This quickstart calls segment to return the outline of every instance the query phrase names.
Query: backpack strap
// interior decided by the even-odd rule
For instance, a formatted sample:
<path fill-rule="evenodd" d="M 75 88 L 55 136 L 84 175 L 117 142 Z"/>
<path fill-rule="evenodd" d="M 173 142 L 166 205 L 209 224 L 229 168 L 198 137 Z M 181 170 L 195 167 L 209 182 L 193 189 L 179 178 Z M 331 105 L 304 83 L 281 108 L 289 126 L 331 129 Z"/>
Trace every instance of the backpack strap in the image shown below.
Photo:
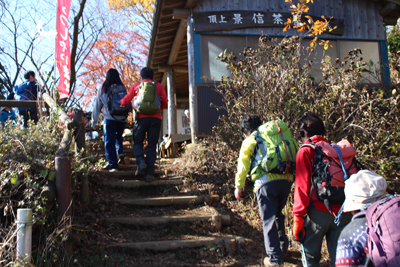
<path fill-rule="evenodd" d="M 264 145 L 263 142 L 264 139 L 261 136 L 260 131 L 259 133 L 259 128 L 257 128 L 257 132 L 255 136 L 255 140 L 257 141 L 256 149 L 258 154 L 258 149 L 259 149 L 263 158 L 261 163 L 259 165 L 258 163 L 258 168 L 263 171 L 266 172 L 269 170 L 265 170 L 262 166 L 262 163 L 266 162 L 268 159 L 268 153 L 267 155 L 268 150 L 267 145 Z M 254 152 L 253 154 L 255 154 Z"/>
<path fill-rule="evenodd" d="M 286 140 L 286 143 L 288 146 L 291 158 L 292 161 L 295 162 L 295 158 L 293 156 L 292 150 L 290 145 L 290 141 L 288 140 Z"/>
<path fill-rule="evenodd" d="M 374 244 L 376 247 L 379 253 L 380 257 L 384 257 L 386 254 L 383 249 L 382 244 L 381 246 L 380 241 L 377 235 L 375 230 L 373 231 L 369 230 L 368 233 L 371 237 L 372 241 L 373 239 Z M 375 229 L 378 227 L 379 223 L 379 221 L 378 220 Z"/>
<path fill-rule="evenodd" d="M 335 144 L 331 145 L 334 147 L 338 155 L 341 165 L 342 170 L 344 174 L 344 178 L 343 178 L 345 182 L 348 178 L 349 178 L 348 173 L 344 165 L 344 164 L 341 153 L 340 148 Z"/>
<path fill-rule="evenodd" d="M 344 164 L 341 153 L 340 148 L 335 144 L 331 145 L 334 147 L 338 155 L 341 165 L 342 170 L 344 174 L 344 176 L 343 180 L 345 181 L 349 178 L 348 173 L 344 165 Z M 338 225 L 340 224 L 340 220 L 343 212 L 344 204 L 344 202 L 341 207 L 335 220 L 336 225 Z"/>
<path fill-rule="evenodd" d="M 309 147 L 313 149 L 314 151 L 316 147 L 316 143 L 312 142 L 310 137 L 308 140 L 308 143 L 304 144 L 301 145 L 300 149 L 304 147 Z"/>
<path fill-rule="evenodd" d="M 353 214 L 352 221 L 357 218 L 360 217 L 364 216 L 365 218 L 366 214 L 365 210 L 363 211 L 361 211 L 357 213 L 354 215 Z"/>
<path fill-rule="evenodd" d="M 143 87 L 143 83 L 145 82 L 141 81 L 140 84 L 136 89 L 135 95 L 136 94 L 137 94 L 142 87 Z"/>

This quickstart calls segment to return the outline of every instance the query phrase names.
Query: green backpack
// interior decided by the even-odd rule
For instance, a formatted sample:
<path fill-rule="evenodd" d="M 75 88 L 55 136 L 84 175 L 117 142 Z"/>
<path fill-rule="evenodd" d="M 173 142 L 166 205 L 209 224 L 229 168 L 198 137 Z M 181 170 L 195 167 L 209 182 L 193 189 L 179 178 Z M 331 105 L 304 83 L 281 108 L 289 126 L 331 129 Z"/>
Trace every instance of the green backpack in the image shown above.
<path fill-rule="evenodd" d="M 264 173 L 272 173 L 285 174 L 289 173 L 293 174 L 295 171 L 295 165 L 297 152 L 299 148 L 297 143 L 287 125 L 281 120 L 276 121 L 272 120 L 260 126 L 257 130 L 255 137 L 257 144 L 255 148 L 254 158 L 252 163 L 251 178 L 254 181 L 261 177 Z"/>
<path fill-rule="evenodd" d="M 137 109 L 138 112 L 142 114 L 149 115 L 153 115 L 159 112 L 161 105 L 161 101 L 159 96 L 158 95 L 155 81 L 150 81 L 152 82 L 142 82 L 138 88 L 136 92 L 136 94 L 139 90 L 139 97 L 141 101 L 141 103 Z"/>

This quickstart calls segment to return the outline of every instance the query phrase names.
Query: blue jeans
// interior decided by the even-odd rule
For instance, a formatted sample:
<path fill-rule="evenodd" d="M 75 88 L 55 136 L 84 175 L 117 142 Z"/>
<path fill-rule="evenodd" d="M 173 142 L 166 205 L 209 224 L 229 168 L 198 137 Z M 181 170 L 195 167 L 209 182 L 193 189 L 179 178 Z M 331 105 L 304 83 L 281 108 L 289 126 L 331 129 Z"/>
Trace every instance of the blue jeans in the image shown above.
<path fill-rule="evenodd" d="M 136 163 L 139 167 L 141 161 L 145 161 L 147 165 L 146 175 L 153 175 L 154 171 L 154 166 L 156 158 L 156 148 L 158 141 L 161 125 L 161 120 L 157 118 L 153 117 L 145 117 L 137 120 L 134 125 L 134 133 L 133 137 L 134 145 L 134 152 L 136 159 Z M 143 144 L 146 134 L 147 131 L 147 142 L 148 140 L 146 159 L 144 157 Z"/>
<path fill-rule="evenodd" d="M 260 187 L 256 193 L 260 216 L 263 226 L 264 241 L 265 249 L 271 263 L 274 264 L 279 265 L 283 263 L 283 257 L 288 247 L 288 239 L 285 232 L 285 217 L 282 213 L 282 210 L 286 204 L 287 199 L 291 188 L 291 183 L 287 180 L 272 180 Z"/>
<path fill-rule="evenodd" d="M 105 148 L 106 158 L 110 169 L 118 169 L 118 159 L 117 155 L 123 154 L 123 139 L 122 135 L 124 130 L 126 126 L 126 122 L 116 121 L 117 120 L 104 119 L 104 136 Z"/>

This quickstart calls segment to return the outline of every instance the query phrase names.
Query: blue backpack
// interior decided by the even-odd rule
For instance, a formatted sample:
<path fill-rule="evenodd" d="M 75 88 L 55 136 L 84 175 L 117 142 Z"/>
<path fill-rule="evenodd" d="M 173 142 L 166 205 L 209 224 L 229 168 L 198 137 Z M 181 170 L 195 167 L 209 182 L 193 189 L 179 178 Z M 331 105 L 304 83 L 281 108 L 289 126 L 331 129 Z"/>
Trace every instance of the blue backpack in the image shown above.
<path fill-rule="evenodd" d="M 14 86 L 15 98 L 17 100 L 36 100 L 36 95 L 31 90 L 30 85 L 30 81 L 26 81 L 21 84 L 17 86 Z"/>
<path fill-rule="evenodd" d="M 120 100 L 126 96 L 127 92 L 125 87 L 126 86 L 113 84 L 109 89 L 107 95 L 107 107 L 110 115 L 113 116 L 128 116 L 128 112 L 132 111 L 132 105 L 130 102 L 129 104 L 125 106 L 121 106 L 120 104 Z"/>

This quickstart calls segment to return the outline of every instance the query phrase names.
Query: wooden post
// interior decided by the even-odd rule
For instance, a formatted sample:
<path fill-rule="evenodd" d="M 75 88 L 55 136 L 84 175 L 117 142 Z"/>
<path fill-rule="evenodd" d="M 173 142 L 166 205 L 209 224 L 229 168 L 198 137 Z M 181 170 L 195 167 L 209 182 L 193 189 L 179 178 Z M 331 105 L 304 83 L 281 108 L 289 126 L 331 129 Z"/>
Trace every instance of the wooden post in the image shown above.
<path fill-rule="evenodd" d="M 173 72 L 172 68 L 170 68 L 167 73 L 167 83 L 168 103 L 168 133 L 169 135 L 177 133 L 176 132 L 174 119 L 175 117 L 175 104 L 174 89 Z"/>
<path fill-rule="evenodd" d="M 194 52 L 194 27 L 191 14 L 187 18 L 187 39 L 188 61 L 188 66 L 189 88 L 189 106 L 190 118 L 191 140 L 194 145 L 196 142 L 196 123 L 195 125 L 196 120 L 195 107 L 196 103 L 195 102 L 195 87 Z"/>
<path fill-rule="evenodd" d="M 71 203 L 72 199 L 71 190 L 71 164 L 67 156 L 55 156 L 55 177 L 57 203 L 58 207 L 57 213 L 59 221 L 65 214 L 67 222 L 70 222 L 71 218 L 70 219 L 71 213 Z"/>
<path fill-rule="evenodd" d="M 168 133 L 170 137 L 172 133 L 173 134 L 177 134 L 177 126 L 176 109 L 176 105 L 174 85 L 174 72 L 172 68 L 170 68 L 167 73 L 167 80 L 168 102 Z M 176 154 L 176 150 L 177 150 L 176 144 L 172 144 L 173 152 L 173 156 L 177 155 Z"/>
<path fill-rule="evenodd" d="M 80 156 L 85 157 L 85 129 L 83 115 L 83 111 L 81 110 L 74 110 L 73 115 L 73 120 L 75 127 L 74 133 L 75 141 L 75 152 L 77 153 L 81 153 L 83 148 L 83 154 Z"/>
<path fill-rule="evenodd" d="M 66 156 L 55 156 L 55 173 L 56 195 L 58 208 L 57 211 L 57 215 L 58 219 L 64 227 L 64 231 L 63 235 L 67 236 L 71 234 L 71 229 L 72 217 L 71 219 L 72 211 L 72 204 L 71 181 L 71 164 L 69 158 Z M 64 244 L 64 248 L 66 253 L 65 257 L 71 257 L 73 254 L 73 243 L 70 241 L 66 241 Z"/>
<path fill-rule="evenodd" d="M 85 141 L 85 132 L 86 134 L 85 128 L 83 115 L 84 115 L 82 110 L 74 110 L 73 115 L 73 120 L 75 127 L 74 133 L 75 143 L 75 153 L 80 153 L 82 158 L 86 156 L 86 153 L 85 148 L 86 150 Z M 89 188 L 88 179 L 87 175 L 84 175 L 81 173 L 77 175 L 77 176 L 79 183 L 81 203 L 86 204 L 89 202 Z"/>

